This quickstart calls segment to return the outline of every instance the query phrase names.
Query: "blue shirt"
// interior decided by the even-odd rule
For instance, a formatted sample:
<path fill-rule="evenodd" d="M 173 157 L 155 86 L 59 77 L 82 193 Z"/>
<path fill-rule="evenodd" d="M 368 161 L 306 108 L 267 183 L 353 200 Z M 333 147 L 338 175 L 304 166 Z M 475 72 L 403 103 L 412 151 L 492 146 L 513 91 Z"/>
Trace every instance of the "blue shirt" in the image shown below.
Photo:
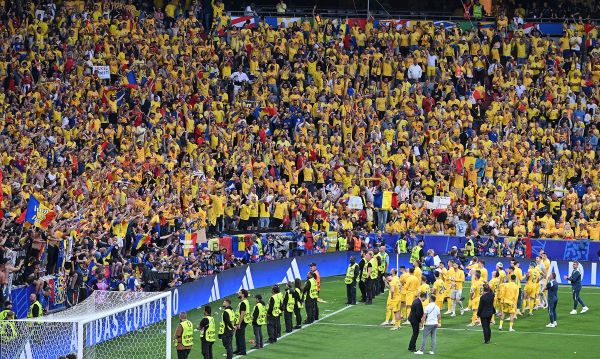
<path fill-rule="evenodd" d="M 580 290 L 582 286 L 581 281 L 581 274 L 578 270 L 574 270 L 571 274 L 570 277 L 566 278 L 571 282 L 572 288 L 574 290 Z"/>
<path fill-rule="evenodd" d="M 551 302 L 558 301 L 558 284 L 556 280 L 549 280 L 546 287 L 548 291 L 548 301 Z"/>

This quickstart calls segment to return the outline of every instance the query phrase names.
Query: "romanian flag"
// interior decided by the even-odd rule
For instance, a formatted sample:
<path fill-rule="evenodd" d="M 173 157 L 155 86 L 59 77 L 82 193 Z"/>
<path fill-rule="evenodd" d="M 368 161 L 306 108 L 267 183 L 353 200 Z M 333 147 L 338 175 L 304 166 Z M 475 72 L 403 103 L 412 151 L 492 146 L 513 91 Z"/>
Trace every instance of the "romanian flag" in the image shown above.
<path fill-rule="evenodd" d="M 133 247 L 136 250 L 140 250 L 140 247 L 141 249 L 143 245 L 147 245 L 151 241 L 151 237 L 149 235 L 141 234 L 137 234 L 134 242 Z"/>
<path fill-rule="evenodd" d="M 184 234 L 180 234 L 180 243 L 183 245 L 184 257 L 188 257 L 190 253 L 194 253 L 195 255 L 197 240 L 198 242 L 198 234 L 196 233 L 186 233 Z"/>
<path fill-rule="evenodd" d="M 374 194 L 374 207 L 382 209 L 389 210 L 393 208 L 398 206 L 397 194 L 393 192 L 389 191 L 385 191 Z"/>
<path fill-rule="evenodd" d="M 129 88 L 134 88 L 138 87 L 138 84 L 135 72 L 132 70 L 128 72 L 127 75 L 124 80 L 124 85 Z"/>
<path fill-rule="evenodd" d="M 25 224 L 33 225 L 39 228 L 46 229 L 53 219 L 55 218 L 56 214 L 55 212 L 44 205 L 32 194 L 29 199 L 28 204 L 27 210 L 25 216 Z"/>
<path fill-rule="evenodd" d="M 112 257 L 112 251 L 114 247 L 112 244 L 111 246 L 109 246 L 102 256 L 101 260 L 102 260 L 104 265 L 109 265 Z"/>

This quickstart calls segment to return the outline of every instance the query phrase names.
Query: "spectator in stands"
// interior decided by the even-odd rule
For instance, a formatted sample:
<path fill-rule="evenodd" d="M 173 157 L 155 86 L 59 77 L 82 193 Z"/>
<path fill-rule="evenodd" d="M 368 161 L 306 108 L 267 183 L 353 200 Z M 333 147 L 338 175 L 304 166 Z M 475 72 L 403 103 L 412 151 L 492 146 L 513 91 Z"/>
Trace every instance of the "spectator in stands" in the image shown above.
<path fill-rule="evenodd" d="M 457 214 L 467 224 L 463 234 L 486 233 L 501 238 L 509 234 L 538 237 L 550 233 L 554 238 L 571 234 L 599 241 L 600 224 L 597 139 L 600 132 L 599 56 L 596 25 L 584 18 L 572 17 L 570 11 L 597 13 L 598 7 L 517 5 L 497 14 L 497 29 L 482 26 L 468 30 L 425 23 L 389 27 L 343 23 L 336 27 L 327 19 L 308 19 L 276 29 L 263 22 L 234 26 L 222 2 L 197 1 L 193 7 L 168 1 L 154 12 L 140 12 L 132 2 L 85 3 L 83 11 L 60 5 L 38 18 L 39 4 L 25 10 L 20 2 L 11 2 L 0 11 L 6 25 L 0 35 L 6 45 L 0 51 L 0 165 L 1 169 L 0 226 L 9 239 L 3 246 L 28 259 L 17 279 L 35 285 L 37 295 L 44 289 L 40 279 L 45 273 L 64 272 L 70 260 L 92 288 L 102 266 L 106 283 L 119 279 L 119 269 L 131 262 L 131 270 L 123 270 L 128 288 L 137 288 L 134 267 L 173 270 L 172 286 L 237 264 L 230 252 L 219 262 L 212 256 L 185 253 L 184 235 L 204 231 L 217 236 L 224 228 L 244 230 L 260 226 L 285 231 L 303 227 L 307 251 L 327 248 L 326 237 L 318 236 L 312 248 L 312 232 L 385 230 L 393 217 L 401 231 L 408 228 L 419 234 L 441 231 L 450 235 L 463 233 L 463 223 L 450 225 Z M 557 43 L 523 24 L 529 15 L 550 10 L 564 22 L 564 34 Z M 29 201 L 35 199 L 51 210 L 46 222 L 25 226 Z M 424 199 L 451 197 L 447 219 L 434 221 Z M 519 252 L 516 243 L 493 240 L 485 251 L 495 256 Z M 349 196 L 358 196 L 366 207 L 364 215 L 347 207 Z M 279 257 L 274 247 L 265 246 L 267 258 Z M 108 67 L 108 78 L 101 78 L 97 67 Z M 202 22 L 189 16 L 189 10 L 200 15 Z M 507 18 L 515 15 L 517 25 L 508 24 Z M 36 26 L 30 43 L 30 26 Z"/>

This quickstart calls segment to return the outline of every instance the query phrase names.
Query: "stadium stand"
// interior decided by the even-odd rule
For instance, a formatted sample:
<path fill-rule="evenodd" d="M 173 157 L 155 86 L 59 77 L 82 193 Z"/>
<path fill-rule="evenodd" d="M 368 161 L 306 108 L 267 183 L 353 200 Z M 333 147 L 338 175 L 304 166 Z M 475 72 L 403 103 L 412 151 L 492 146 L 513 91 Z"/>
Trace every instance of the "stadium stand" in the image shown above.
<path fill-rule="evenodd" d="M 467 2 L 461 24 L 443 21 L 332 18 L 319 15 L 290 19 L 231 14 L 219 0 L 207 7 L 205 2 L 167 2 L 154 10 L 125 1 L 4 2 L 1 14 L 0 106 L 1 220 L 0 259 L 6 262 L 11 251 L 23 258 L 5 267 L 5 272 L 19 272 L 20 282 L 34 283 L 39 294 L 45 290 L 40 277 L 67 269 L 90 287 L 137 290 L 138 284 L 159 281 L 163 272 L 175 271 L 174 284 L 212 271 L 215 264 L 234 260 L 229 257 L 205 260 L 183 244 L 193 236 L 215 236 L 222 233 L 279 230 L 405 233 L 484 234 L 527 237 L 600 239 L 600 216 L 598 164 L 600 55 L 596 23 L 575 13 L 567 17 L 562 9 L 495 7 L 488 13 Z M 529 19 L 539 17 L 560 19 L 559 32 L 547 37 L 546 27 Z M 140 267 L 157 269 L 149 274 Z M 588 12 L 598 14 L 598 4 Z"/>

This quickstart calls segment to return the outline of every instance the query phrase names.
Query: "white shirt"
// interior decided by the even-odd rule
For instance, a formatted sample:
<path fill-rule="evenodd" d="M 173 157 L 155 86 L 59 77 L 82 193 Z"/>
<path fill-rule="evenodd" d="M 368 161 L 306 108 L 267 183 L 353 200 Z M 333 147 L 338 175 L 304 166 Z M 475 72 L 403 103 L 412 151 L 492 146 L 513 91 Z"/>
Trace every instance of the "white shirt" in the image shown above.
<path fill-rule="evenodd" d="M 427 65 L 431 67 L 435 67 L 436 66 L 437 56 L 435 55 L 429 55 L 427 58 Z"/>
<path fill-rule="evenodd" d="M 233 81 L 240 82 L 247 82 L 249 81 L 249 77 L 243 72 L 234 72 L 230 77 Z"/>
<path fill-rule="evenodd" d="M 434 302 L 430 303 L 425 307 L 424 311 L 426 318 L 424 325 L 437 325 L 438 323 L 438 316 L 441 315 L 440 309 Z"/>
<path fill-rule="evenodd" d="M 417 64 L 413 64 L 409 66 L 408 71 L 408 78 L 410 79 L 419 80 L 422 75 L 422 68 Z"/>

